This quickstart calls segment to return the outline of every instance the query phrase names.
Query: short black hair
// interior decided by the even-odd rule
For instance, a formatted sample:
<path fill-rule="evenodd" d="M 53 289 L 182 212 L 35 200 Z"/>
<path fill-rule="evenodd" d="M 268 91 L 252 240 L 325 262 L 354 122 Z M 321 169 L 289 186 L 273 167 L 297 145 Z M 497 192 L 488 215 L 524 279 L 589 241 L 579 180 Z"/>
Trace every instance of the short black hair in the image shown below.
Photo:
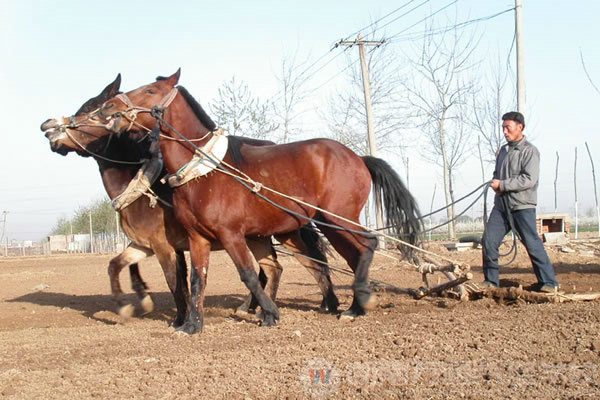
<path fill-rule="evenodd" d="M 523 125 L 523 129 L 525 126 L 525 122 L 523 114 L 519 112 L 515 111 L 510 111 L 512 112 L 505 113 L 502 117 L 502 121 L 510 120 L 514 121 Z"/>

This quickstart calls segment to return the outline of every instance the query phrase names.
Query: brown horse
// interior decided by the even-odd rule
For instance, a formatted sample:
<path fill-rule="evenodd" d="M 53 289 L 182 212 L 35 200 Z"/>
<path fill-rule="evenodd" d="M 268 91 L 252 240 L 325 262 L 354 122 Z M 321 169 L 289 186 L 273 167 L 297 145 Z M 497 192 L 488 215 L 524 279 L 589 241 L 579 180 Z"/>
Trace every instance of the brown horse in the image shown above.
<path fill-rule="evenodd" d="M 119 314 L 129 317 L 133 311 L 133 306 L 125 302 L 118 277 L 124 267 L 129 266 L 133 287 L 146 313 L 152 310 L 153 302 L 146 292 L 147 288 L 139 273 L 138 262 L 155 253 L 164 272 L 167 283 L 174 297 L 177 308 L 177 316 L 173 326 L 180 326 L 185 318 L 189 294 L 187 286 L 186 267 L 183 251 L 188 249 L 187 233 L 174 217 L 172 208 L 166 205 L 172 199 L 172 191 L 169 187 L 156 182 L 151 188 L 163 201 L 150 208 L 150 197 L 141 197 L 120 211 L 122 227 L 132 241 L 127 249 L 110 261 L 108 270 L 110 278 L 112 295 L 119 307 Z M 73 150 L 84 156 L 95 155 L 105 187 L 110 198 L 114 199 L 123 193 L 140 169 L 139 159 L 151 157 L 149 150 L 150 144 L 148 140 L 133 140 L 128 137 L 118 138 L 102 137 L 87 149 L 75 145 L 70 147 L 59 141 L 51 139 L 60 132 L 50 128 L 47 133 L 53 151 L 64 155 Z M 248 245 L 260 265 L 261 281 L 271 299 L 275 299 L 282 270 L 269 238 L 248 238 Z M 300 231 L 287 236 L 278 238 L 287 249 L 327 262 L 326 258 L 320 249 L 320 239 L 314 230 L 303 227 Z M 327 265 L 314 262 L 300 255 L 295 256 L 315 277 L 323 294 L 322 308 L 336 313 L 339 303 L 334 293 Z M 87 101 L 78 111 L 75 117 L 94 110 L 119 92 L 120 74 L 100 95 Z M 249 297 L 239 309 L 244 312 L 257 306 Z M 273 143 L 243 138 L 244 143 L 264 145 Z M 88 127 L 82 130 L 91 135 L 99 128 Z M 213 242 L 213 250 L 223 249 L 219 242 Z M 102 155 L 95 153 L 101 151 Z"/>
<path fill-rule="evenodd" d="M 353 316 L 364 315 L 371 298 L 368 283 L 368 271 L 377 243 L 376 237 L 357 224 L 373 183 L 378 196 L 383 195 L 388 223 L 409 236 L 411 242 L 416 242 L 420 224 L 416 203 L 397 175 L 384 161 L 370 157 L 361 158 L 337 141 L 318 139 L 272 146 L 242 146 L 229 138 L 231 146 L 222 159 L 214 160 L 212 150 L 219 138 L 203 121 L 202 116 L 182 90 L 175 88 L 179 78 L 179 71 L 167 78 L 160 78 L 155 82 L 109 100 L 97 111 L 85 117 L 73 118 L 65 129 L 87 125 L 104 126 L 106 136 L 128 131 L 134 126 L 143 127 L 158 137 L 167 170 L 175 176 L 174 183 L 180 177 L 177 173 L 189 169 L 188 162 L 198 163 L 198 157 L 205 163 L 217 165 L 211 171 L 175 188 L 173 199 L 175 214 L 188 233 L 193 266 L 191 276 L 191 309 L 181 330 L 190 333 L 201 331 L 203 326 L 203 303 L 211 241 L 219 240 L 234 262 L 242 280 L 257 299 L 264 313 L 264 326 L 274 325 L 279 316 L 279 311 L 260 286 L 255 270 L 255 262 L 245 240 L 245 236 L 265 236 L 292 232 L 310 220 L 317 222 L 321 230 L 354 271 L 354 297 L 351 307 L 342 315 Z M 95 140 L 74 130 L 77 138 L 89 143 Z"/>

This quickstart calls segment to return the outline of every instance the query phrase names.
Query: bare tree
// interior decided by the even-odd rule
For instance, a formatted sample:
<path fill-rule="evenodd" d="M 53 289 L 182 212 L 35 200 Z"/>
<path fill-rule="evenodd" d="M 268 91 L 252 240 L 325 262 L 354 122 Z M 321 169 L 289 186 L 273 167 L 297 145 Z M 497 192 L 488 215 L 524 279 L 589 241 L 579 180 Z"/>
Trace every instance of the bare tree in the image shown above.
<path fill-rule="evenodd" d="M 271 133 L 277 129 L 277 124 L 272 122 L 272 116 L 268 113 L 272 108 L 271 104 L 267 102 L 263 102 L 257 97 L 253 96 L 248 86 L 245 82 L 237 82 L 234 75 L 230 81 L 224 82 L 222 86 L 218 91 L 218 99 L 209 104 L 212 113 L 216 121 L 217 125 L 225 129 L 232 135 L 253 137 L 259 139 L 269 139 Z"/>
<path fill-rule="evenodd" d="M 583 53 L 580 49 L 580 57 L 582 66 L 586 76 L 589 82 L 596 92 L 600 95 L 600 90 L 596 85 L 592 79 L 590 75 L 587 70 L 584 60 L 583 55 Z"/>
<path fill-rule="evenodd" d="M 446 204 L 454 203 L 453 180 L 454 173 L 464 162 L 470 154 L 467 113 L 468 102 L 475 90 L 475 83 L 470 73 L 474 66 L 473 53 L 478 43 L 473 34 L 466 36 L 465 31 L 451 30 L 436 36 L 431 28 L 422 40 L 417 57 L 412 58 L 413 77 L 411 81 L 404 84 L 407 101 L 412 110 L 411 115 L 415 125 L 422 130 L 425 145 L 421 147 L 421 153 L 424 158 L 442 167 Z M 447 218 L 453 221 L 448 225 L 448 233 L 452 239 L 456 238 L 455 209 L 453 205 L 447 209 Z"/>
<path fill-rule="evenodd" d="M 307 78 L 304 74 L 305 69 L 308 59 L 298 60 L 298 51 L 296 50 L 291 56 L 284 56 L 281 62 L 280 70 L 275 74 L 280 87 L 278 95 L 274 101 L 274 111 L 276 120 L 279 126 L 280 139 L 278 142 L 283 143 L 287 143 L 299 134 L 300 128 L 300 124 L 299 120 L 303 111 L 298 111 L 298 107 L 306 98 L 308 94 L 304 87 Z"/>
<path fill-rule="evenodd" d="M 401 110 L 402 106 L 400 91 L 401 87 L 401 77 L 398 73 L 398 55 L 394 53 L 392 47 L 385 45 L 373 49 L 367 54 L 367 61 L 370 77 L 374 127 L 377 145 L 377 149 L 397 152 L 402 150 L 406 145 L 399 141 L 400 133 L 407 125 Z M 349 86 L 337 91 L 329 97 L 326 112 L 319 113 L 327 123 L 330 136 L 346 145 L 358 154 L 363 155 L 368 154 L 367 141 L 367 127 L 362 78 L 357 52 L 352 52 L 348 49 L 347 54 L 347 62 L 348 66 L 346 70 Z"/>
<path fill-rule="evenodd" d="M 483 149 L 482 154 L 482 160 L 489 164 L 494 164 L 498 153 L 504 142 L 504 137 L 502 127 L 502 118 L 503 113 L 510 109 L 514 108 L 513 105 L 508 106 L 505 93 L 506 89 L 507 73 L 501 66 L 500 60 L 498 60 L 497 66 L 491 68 L 492 74 L 486 85 L 482 85 L 477 92 L 473 92 L 471 120 L 472 125 L 479 134 L 482 140 Z"/>

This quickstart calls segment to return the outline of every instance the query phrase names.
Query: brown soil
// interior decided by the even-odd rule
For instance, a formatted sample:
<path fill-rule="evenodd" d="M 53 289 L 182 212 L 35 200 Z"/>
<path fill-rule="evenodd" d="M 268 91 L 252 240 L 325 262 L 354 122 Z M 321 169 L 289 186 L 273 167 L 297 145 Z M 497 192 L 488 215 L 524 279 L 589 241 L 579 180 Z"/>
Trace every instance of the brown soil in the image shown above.
<path fill-rule="evenodd" d="M 404 294 L 377 293 L 378 306 L 365 317 L 344 322 L 331 315 L 317 312 L 321 296 L 311 276 L 291 257 L 279 256 L 285 268 L 277 302 L 282 316 L 277 328 L 261 328 L 252 317 L 235 315 L 233 309 L 240 304 L 246 292 L 226 254 L 220 251 L 211 255 L 204 333 L 192 336 L 177 335 L 169 325 L 174 316 L 174 304 L 155 258 L 143 263 L 141 270 L 157 306 L 154 312 L 125 321 L 115 314 L 106 271 L 110 255 L 75 255 L 0 259 L 0 397 L 15 399 L 48 398 L 205 398 L 209 399 L 398 398 L 600 398 L 600 304 L 596 302 L 503 305 L 489 299 L 466 302 L 441 297 L 415 300 Z M 568 292 L 600 292 L 600 269 L 597 242 L 587 243 L 587 252 L 563 253 L 557 248 L 548 248 L 563 289 Z M 371 269 L 371 277 L 401 287 L 421 287 L 420 274 L 378 254 Z M 536 281 L 522 246 L 517 262 L 501 271 L 506 283 L 530 284 Z M 439 244 L 432 246 L 433 250 L 472 265 L 476 283 L 482 281 L 480 251 L 448 252 Z M 351 303 L 350 277 L 337 273 L 333 277 L 344 309 Z M 129 287 L 128 273 L 121 274 L 124 287 Z M 343 268 L 341 260 L 334 260 L 334 265 Z"/>

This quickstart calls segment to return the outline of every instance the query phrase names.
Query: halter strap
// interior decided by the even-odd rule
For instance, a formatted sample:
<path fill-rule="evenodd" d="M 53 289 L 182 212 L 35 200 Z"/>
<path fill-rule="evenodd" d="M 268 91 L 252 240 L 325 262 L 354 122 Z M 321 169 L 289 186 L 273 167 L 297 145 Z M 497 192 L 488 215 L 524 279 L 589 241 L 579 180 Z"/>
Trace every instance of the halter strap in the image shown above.
<path fill-rule="evenodd" d="M 161 101 L 158 105 L 158 107 L 163 108 L 167 108 L 172 102 L 175 98 L 178 93 L 178 90 L 175 86 Z"/>
<path fill-rule="evenodd" d="M 122 93 L 119 94 L 115 97 L 120 100 L 126 105 L 130 108 L 134 108 L 135 107 L 126 94 Z"/>
<path fill-rule="evenodd" d="M 128 107 L 128 111 L 136 110 L 137 112 L 142 111 L 151 111 L 151 109 L 138 106 L 134 105 L 125 93 L 121 93 L 115 96 L 115 97 L 124 103 Z M 175 86 L 158 104 L 156 107 L 161 108 L 167 108 L 172 102 L 175 98 L 178 93 L 178 90 Z"/>

